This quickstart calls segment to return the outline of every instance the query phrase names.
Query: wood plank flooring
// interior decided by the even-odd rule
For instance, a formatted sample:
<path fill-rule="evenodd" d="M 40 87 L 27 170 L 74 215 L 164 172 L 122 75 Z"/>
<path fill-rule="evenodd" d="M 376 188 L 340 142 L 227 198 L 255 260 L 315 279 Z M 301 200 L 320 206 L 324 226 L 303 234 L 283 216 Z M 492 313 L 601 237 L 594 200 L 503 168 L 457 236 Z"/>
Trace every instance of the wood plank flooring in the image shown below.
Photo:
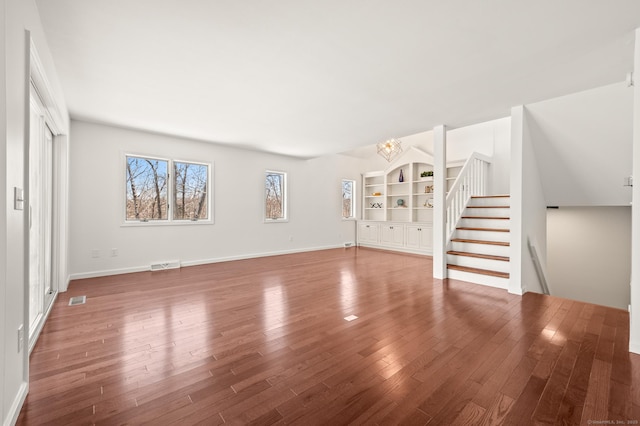
<path fill-rule="evenodd" d="M 536 294 L 511 295 L 502 290 L 451 280 L 433 280 L 430 258 L 361 248 L 348 248 L 223 263 L 158 272 L 149 272 L 71 282 L 68 292 L 60 295 L 30 359 L 30 392 L 18 421 L 18 425 L 215 424 L 381 424 L 477 425 L 578 424 L 637 424 L 640 419 L 640 356 L 628 354 L 629 316 L 625 311 Z M 67 306 L 70 296 L 87 295 L 86 305 Z M 346 322 L 348 315 L 359 317 Z"/>

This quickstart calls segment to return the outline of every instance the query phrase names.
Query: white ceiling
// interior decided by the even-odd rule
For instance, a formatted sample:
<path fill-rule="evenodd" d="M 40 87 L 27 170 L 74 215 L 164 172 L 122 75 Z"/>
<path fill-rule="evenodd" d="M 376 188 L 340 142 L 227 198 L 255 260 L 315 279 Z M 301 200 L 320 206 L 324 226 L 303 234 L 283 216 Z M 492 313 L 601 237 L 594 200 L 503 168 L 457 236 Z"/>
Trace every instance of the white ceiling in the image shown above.
<path fill-rule="evenodd" d="M 72 117 L 300 157 L 310 157 L 345 151 L 391 137 L 418 133 L 439 124 L 456 127 L 510 115 L 511 107 L 621 81 L 633 66 L 633 30 L 640 26 L 640 0 L 562 0 L 470 0 L 462 1 L 408 0 L 391 2 L 387 0 L 37 0 L 41 18 Z"/>

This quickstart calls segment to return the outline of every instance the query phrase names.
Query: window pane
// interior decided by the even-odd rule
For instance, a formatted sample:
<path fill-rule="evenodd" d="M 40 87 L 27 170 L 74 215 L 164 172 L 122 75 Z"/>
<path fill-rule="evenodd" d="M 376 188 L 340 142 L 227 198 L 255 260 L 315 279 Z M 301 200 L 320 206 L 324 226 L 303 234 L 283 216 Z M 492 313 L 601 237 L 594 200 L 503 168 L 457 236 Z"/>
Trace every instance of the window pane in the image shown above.
<path fill-rule="evenodd" d="M 209 174 L 207 165 L 188 163 L 174 162 L 174 183 L 175 185 L 173 218 L 177 220 L 199 220 L 208 219 L 207 188 L 207 183 Z"/>
<path fill-rule="evenodd" d="M 126 220 L 167 220 L 167 176 L 168 162 L 164 160 L 126 156 L 127 177 L 126 181 L 127 187 Z"/>
<path fill-rule="evenodd" d="M 269 219 L 285 219 L 285 203 L 284 205 L 285 197 L 285 177 L 284 173 L 270 172 L 266 172 L 265 187 L 266 192 L 265 201 L 265 216 Z"/>
<path fill-rule="evenodd" d="M 354 181 L 348 180 L 342 180 L 342 218 L 351 218 L 355 217 L 354 189 Z"/>

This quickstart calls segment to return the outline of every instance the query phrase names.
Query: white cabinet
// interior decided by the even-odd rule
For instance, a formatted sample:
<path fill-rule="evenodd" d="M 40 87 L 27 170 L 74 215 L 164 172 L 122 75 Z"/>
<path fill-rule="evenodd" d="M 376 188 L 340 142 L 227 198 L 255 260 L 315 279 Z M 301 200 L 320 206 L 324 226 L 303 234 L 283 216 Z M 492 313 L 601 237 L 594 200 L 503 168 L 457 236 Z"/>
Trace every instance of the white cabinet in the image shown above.
<path fill-rule="evenodd" d="M 417 224 L 406 225 L 406 247 L 414 250 L 424 251 L 432 254 L 433 242 L 433 232 L 432 223 L 419 225 Z"/>
<path fill-rule="evenodd" d="M 384 221 L 380 222 L 366 221 L 360 221 L 358 227 L 358 236 L 357 238 L 359 246 L 372 247 L 419 254 L 432 255 L 432 238 L 433 232 L 431 223 L 415 223 L 407 224 L 400 222 L 392 222 Z"/>
<path fill-rule="evenodd" d="M 379 242 L 379 224 L 375 223 L 368 223 L 360 222 L 358 230 L 358 245 L 377 245 Z"/>
<path fill-rule="evenodd" d="M 384 223 L 386 224 L 381 225 L 381 244 L 387 246 L 393 246 L 402 247 L 404 244 L 404 225 L 400 224 L 388 224 Z"/>

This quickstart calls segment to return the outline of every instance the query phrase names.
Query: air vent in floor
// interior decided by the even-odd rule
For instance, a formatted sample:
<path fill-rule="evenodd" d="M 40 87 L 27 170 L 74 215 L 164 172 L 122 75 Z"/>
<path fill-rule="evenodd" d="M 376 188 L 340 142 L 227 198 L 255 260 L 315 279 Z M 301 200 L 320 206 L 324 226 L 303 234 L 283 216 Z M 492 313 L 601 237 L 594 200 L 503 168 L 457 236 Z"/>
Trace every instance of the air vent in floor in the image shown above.
<path fill-rule="evenodd" d="M 87 303 L 86 302 L 86 296 L 74 296 L 76 297 L 71 297 L 69 300 L 69 306 L 79 305 Z"/>

